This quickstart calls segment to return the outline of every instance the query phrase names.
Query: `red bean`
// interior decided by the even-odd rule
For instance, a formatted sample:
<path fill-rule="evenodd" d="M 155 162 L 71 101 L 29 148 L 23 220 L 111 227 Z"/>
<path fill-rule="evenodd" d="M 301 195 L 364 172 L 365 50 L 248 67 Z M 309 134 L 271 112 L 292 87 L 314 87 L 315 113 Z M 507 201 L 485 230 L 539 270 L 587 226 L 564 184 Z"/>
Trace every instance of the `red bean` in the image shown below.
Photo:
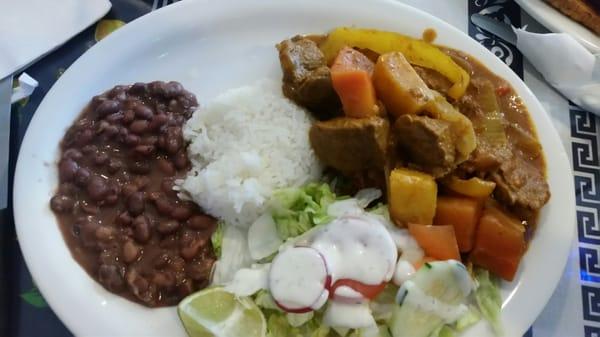
<path fill-rule="evenodd" d="M 113 228 L 106 226 L 100 226 L 96 229 L 95 234 L 96 238 L 101 241 L 109 241 L 113 239 L 114 237 L 115 232 Z"/>
<path fill-rule="evenodd" d="M 186 152 L 183 150 L 178 152 L 178 153 L 174 155 L 173 160 L 174 164 L 177 169 L 185 169 L 188 165 L 189 164 L 188 159 Z"/>
<path fill-rule="evenodd" d="M 85 129 L 81 131 L 77 135 L 76 139 L 76 143 L 79 147 L 80 146 L 84 145 L 92 141 L 94 136 L 94 132 L 90 129 Z"/>
<path fill-rule="evenodd" d="M 88 169 L 81 167 L 77 170 L 74 180 L 74 181 L 78 186 L 82 187 L 86 186 L 91 176 L 91 172 Z"/>
<path fill-rule="evenodd" d="M 140 255 L 140 251 L 141 251 L 140 247 L 130 240 L 129 240 L 124 243 L 122 252 L 124 261 L 129 264 L 137 260 Z"/>
<path fill-rule="evenodd" d="M 138 191 L 138 186 L 133 183 L 125 183 L 122 188 L 122 192 L 125 197 L 129 197 L 133 193 Z"/>
<path fill-rule="evenodd" d="M 118 182 L 114 180 L 110 180 L 108 184 L 109 191 L 108 192 L 105 198 L 105 202 L 110 205 L 114 205 L 118 200 L 118 198 L 121 192 L 121 186 Z"/>
<path fill-rule="evenodd" d="M 171 234 L 177 231 L 178 230 L 180 225 L 178 221 L 170 219 L 168 220 L 164 220 L 160 222 L 157 228 L 158 232 L 162 234 Z"/>
<path fill-rule="evenodd" d="M 72 211 L 74 206 L 75 202 L 72 198 L 64 195 L 56 195 L 51 198 L 50 205 L 52 210 L 59 213 L 64 213 Z"/>
<path fill-rule="evenodd" d="M 167 123 L 168 119 L 167 115 L 165 114 L 155 114 L 152 118 L 150 122 L 150 128 L 153 130 L 155 130 Z"/>
<path fill-rule="evenodd" d="M 207 215 L 197 215 L 190 217 L 186 222 L 186 226 L 192 229 L 199 230 L 204 230 L 209 228 L 215 224 L 216 220 L 213 218 Z"/>
<path fill-rule="evenodd" d="M 96 145 L 90 144 L 82 147 L 82 152 L 87 155 L 94 153 L 98 151 L 98 147 Z"/>
<path fill-rule="evenodd" d="M 186 260 L 190 260 L 192 259 L 199 253 L 200 249 L 206 245 L 208 241 L 207 238 L 203 237 L 197 237 L 190 242 L 186 245 L 183 245 L 180 249 L 180 255 Z"/>
<path fill-rule="evenodd" d="M 67 149 L 63 154 L 63 158 L 67 158 L 71 159 L 75 161 L 80 160 L 83 156 L 83 155 L 80 150 L 73 148 L 69 148 L 71 149 Z"/>
<path fill-rule="evenodd" d="M 150 182 L 150 178 L 147 176 L 136 176 L 133 181 L 133 183 L 137 186 L 139 190 L 143 190 L 148 186 Z"/>
<path fill-rule="evenodd" d="M 104 133 L 109 139 L 114 137 L 119 134 L 120 128 L 115 125 L 110 125 L 105 129 Z"/>
<path fill-rule="evenodd" d="M 59 179 L 62 181 L 70 181 L 74 179 L 77 172 L 79 168 L 79 166 L 74 160 L 69 158 L 62 159 L 59 165 Z"/>
<path fill-rule="evenodd" d="M 129 212 L 134 216 L 140 215 L 140 214 L 144 212 L 145 206 L 145 200 L 144 193 L 142 192 L 135 192 L 130 195 L 129 196 L 127 200 L 127 207 Z"/>
<path fill-rule="evenodd" d="M 135 120 L 130 124 L 129 129 L 132 132 L 137 134 L 141 134 L 147 131 L 149 127 L 149 122 L 146 120 Z"/>
<path fill-rule="evenodd" d="M 93 175 L 89 180 L 86 189 L 91 199 L 95 201 L 99 201 L 103 199 L 107 195 L 109 191 L 108 184 L 106 179 L 98 175 Z"/>
<path fill-rule="evenodd" d="M 154 153 L 155 149 L 156 148 L 152 145 L 139 145 L 134 148 L 134 150 L 135 152 L 143 156 L 148 156 Z"/>
<path fill-rule="evenodd" d="M 136 241 L 140 243 L 144 243 L 148 242 L 151 237 L 150 223 L 148 218 L 144 215 L 140 215 L 135 218 L 133 222 L 134 230 L 134 237 Z"/>
<path fill-rule="evenodd" d="M 157 161 L 157 165 L 160 170 L 167 176 L 171 176 L 175 174 L 176 170 L 173 164 L 168 160 L 164 158 L 159 158 Z"/>
<path fill-rule="evenodd" d="M 158 138 L 159 137 L 154 136 L 150 135 L 152 136 L 146 136 L 142 138 L 140 143 L 144 145 L 156 145 Z"/>
<path fill-rule="evenodd" d="M 146 85 L 145 83 L 137 82 L 138 83 L 134 83 L 129 89 L 129 93 L 132 94 L 138 95 L 142 94 L 146 92 Z"/>
<path fill-rule="evenodd" d="M 168 289 L 173 287 L 176 283 L 175 277 L 172 272 L 166 271 L 162 271 L 164 272 L 157 272 L 154 276 L 152 282 L 155 284 L 160 288 L 164 288 Z"/>
<path fill-rule="evenodd" d="M 119 102 L 112 100 L 104 100 L 96 109 L 96 113 L 101 117 L 118 112 L 120 107 L 120 106 Z"/>
<path fill-rule="evenodd" d="M 115 222 L 116 223 L 122 226 L 127 226 L 131 224 L 133 220 L 133 219 L 130 214 L 126 211 L 121 213 L 116 217 Z"/>
<path fill-rule="evenodd" d="M 156 199 L 155 204 L 156 208 L 160 214 L 165 215 L 170 215 L 174 208 L 173 204 L 171 202 L 168 198 L 164 197 L 163 197 Z"/>
<path fill-rule="evenodd" d="M 175 206 L 171 213 L 171 216 L 175 219 L 176 219 L 180 221 L 184 221 L 188 219 L 192 214 L 192 212 L 190 208 L 186 206 L 178 205 L 179 206 Z"/>
<path fill-rule="evenodd" d="M 123 114 L 122 123 L 125 124 L 129 124 L 134 121 L 135 117 L 135 112 L 132 110 L 126 110 Z"/>
<path fill-rule="evenodd" d="M 140 143 L 141 139 L 140 137 L 134 134 L 128 134 L 125 138 L 125 143 L 130 146 L 136 146 Z"/>
<path fill-rule="evenodd" d="M 153 117 L 154 113 L 153 113 L 152 109 L 147 106 L 139 104 L 135 106 L 134 106 L 133 110 L 135 114 L 136 118 L 147 120 L 149 120 Z"/>
<path fill-rule="evenodd" d="M 119 112 L 108 115 L 105 119 L 106 121 L 112 124 L 118 123 L 124 119 L 124 114 L 120 112 Z"/>

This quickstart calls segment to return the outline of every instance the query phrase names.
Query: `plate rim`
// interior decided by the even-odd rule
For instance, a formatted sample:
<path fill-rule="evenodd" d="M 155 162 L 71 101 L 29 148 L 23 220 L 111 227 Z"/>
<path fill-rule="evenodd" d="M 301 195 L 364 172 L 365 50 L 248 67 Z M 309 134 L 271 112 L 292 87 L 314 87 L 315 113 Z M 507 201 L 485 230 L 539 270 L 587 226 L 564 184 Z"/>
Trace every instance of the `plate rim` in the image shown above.
<path fill-rule="evenodd" d="M 28 246 L 23 236 L 25 230 L 22 219 L 24 215 L 23 206 L 26 206 L 26 197 L 22 197 L 24 190 L 17 188 L 25 183 L 23 164 L 27 160 L 24 153 L 29 143 L 31 127 L 28 127 L 23 139 L 16 166 L 13 193 L 13 209 L 17 232 L 24 258 L 33 277 L 42 292 L 57 315 L 72 331 L 79 335 L 86 330 L 74 322 L 72 317 L 65 311 L 54 309 L 61 306 L 53 296 L 45 296 L 51 291 L 31 264 L 35 260 L 32 248 Z M 34 125 L 39 116 L 38 111 L 47 110 L 48 98 L 55 94 L 55 88 L 60 87 L 59 83 L 67 81 L 81 64 L 102 46 L 108 46 L 132 31 L 143 26 L 145 22 L 151 22 L 152 18 L 165 15 L 187 7 L 205 3 L 213 3 L 208 0 L 199 0 L 195 1 L 182 1 L 145 15 L 131 22 L 88 50 L 74 62 L 48 92 L 38 107 L 29 125 Z M 526 96 L 531 102 L 527 105 L 529 112 L 538 111 L 543 124 L 550 127 L 544 133 L 549 132 L 555 139 L 551 137 L 546 140 L 550 143 L 544 145 L 553 145 L 556 150 L 551 152 L 557 156 L 563 164 L 561 170 L 566 170 L 572 178 L 572 173 L 568 157 L 556 130 L 542 105 L 529 88 L 517 75 L 511 71 L 505 75 L 499 75 L 508 81 L 522 97 Z M 456 35 L 459 42 L 466 39 L 472 42 L 464 42 L 479 52 L 473 56 L 490 69 L 494 65 L 511 70 L 485 48 L 477 43 L 457 28 L 430 14 L 406 4 L 391 0 L 375 0 L 376 6 L 392 6 L 395 10 L 415 13 L 440 26 L 450 31 L 452 35 Z M 532 316 L 537 317 L 550 298 L 560 279 L 568 258 L 568 248 L 555 265 L 554 275 L 558 274 L 549 292 L 543 294 L 544 300 L 544 305 L 540 305 Z M 571 206 L 567 211 L 572 225 L 568 242 L 565 246 L 570 247 L 575 230 L 575 212 L 574 185 L 572 179 L 568 179 L 563 188 L 567 188 L 568 192 L 566 196 Z M 345 1 L 341 0 L 335 0 L 339 3 L 352 4 L 360 7 L 365 5 L 358 0 Z M 249 0 L 226 1 L 226 6 L 232 4 L 248 4 Z M 536 128 L 541 141 L 541 132 L 536 122 Z M 548 148 L 545 148 L 546 161 L 548 162 Z M 318 0 L 311 0 L 319 7 Z M 524 331 L 529 327 L 519 327 Z M 498 74 L 497 69 L 493 69 L 494 73 Z"/>
<path fill-rule="evenodd" d="M 521 8 L 541 24 L 549 30 L 555 33 L 566 33 L 572 36 L 589 50 L 594 53 L 600 53 L 600 35 L 596 34 L 587 27 L 564 14 L 557 9 L 541 0 L 515 0 Z M 581 35 L 578 31 L 580 30 L 589 32 L 590 36 L 588 37 Z"/>

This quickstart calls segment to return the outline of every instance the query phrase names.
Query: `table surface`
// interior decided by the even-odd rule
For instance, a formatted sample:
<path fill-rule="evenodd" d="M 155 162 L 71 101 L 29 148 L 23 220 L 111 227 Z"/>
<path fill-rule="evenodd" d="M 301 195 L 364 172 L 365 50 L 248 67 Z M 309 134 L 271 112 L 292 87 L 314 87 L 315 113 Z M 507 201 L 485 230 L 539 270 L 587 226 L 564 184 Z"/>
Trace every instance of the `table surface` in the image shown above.
<path fill-rule="evenodd" d="M 574 179 L 577 208 L 577 234 L 567 267 L 556 291 L 543 312 L 526 335 L 547 337 L 592 336 L 600 337 L 600 227 L 599 223 L 600 201 L 600 161 L 599 157 L 600 121 L 593 115 L 571 104 L 547 85 L 514 47 L 472 25 L 468 18 L 475 13 L 490 15 L 518 26 L 526 23 L 530 30 L 544 32 L 543 28 L 521 10 L 513 0 L 408 0 L 399 0 L 429 12 L 456 26 L 491 50 L 521 76 L 540 100 L 550 115 L 572 160 L 574 175 L 564 179 Z M 12 214 L 12 201 L 9 196 L 8 208 L 0 214 L 0 311 L 0 336 L 72 336 L 48 306 L 34 284 L 23 259 L 16 236 Z M 10 125 L 11 134 L 9 168 L 9 188 L 11 192 L 15 164 L 19 147 L 30 120 L 42 99 L 64 70 L 95 43 L 95 24 L 24 71 L 41 83 L 28 101 L 13 104 Z M 175 1 L 171 0 L 111 0 L 113 7 L 104 19 L 120 20 L 126 23 L 153 10 L 166 6 Z"/>

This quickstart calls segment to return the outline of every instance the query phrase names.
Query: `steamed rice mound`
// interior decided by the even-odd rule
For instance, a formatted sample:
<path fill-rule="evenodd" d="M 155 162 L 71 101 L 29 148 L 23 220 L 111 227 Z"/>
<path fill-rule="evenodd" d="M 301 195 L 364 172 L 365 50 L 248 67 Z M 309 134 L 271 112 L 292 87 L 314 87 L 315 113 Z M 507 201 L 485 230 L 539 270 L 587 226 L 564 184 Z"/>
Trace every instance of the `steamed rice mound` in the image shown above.
<path fill-rule="evenodd" d="M 307 113 L 282 95 L 279 83 L 263 80 L 252 85 L 230 90 L 219 95 L 207 106 L 197 110 L 183 128 L 184 138 L 189 141 L 188 154 L 193 167 L 185 179 L 178 182 L 182 190 L 208 213 L 223 220 L 228 224 L 246 227 L 262 214 L 266 204 L 275 189 L 300 185 L 318 179 L 321 173 L 321 167 L 309 144 L 308 133 L 311 123 Z"/>

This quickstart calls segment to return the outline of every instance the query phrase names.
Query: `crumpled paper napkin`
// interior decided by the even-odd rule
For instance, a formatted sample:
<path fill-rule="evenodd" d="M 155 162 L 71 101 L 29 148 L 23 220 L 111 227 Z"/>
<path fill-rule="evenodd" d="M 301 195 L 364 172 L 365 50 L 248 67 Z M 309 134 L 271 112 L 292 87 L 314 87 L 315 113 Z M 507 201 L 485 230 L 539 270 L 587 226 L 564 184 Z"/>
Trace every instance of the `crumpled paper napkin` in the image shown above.
<path fill-rule="evenodd" d="M 0 1 L 0 80 L 18 71 L 47 53 L 53 50 L 98 20 L 109 11 L 111 4 L 109 0 L 15 0 L 11 1 Z"/>
<path fill-rule="evenodd" d="M 531 62 L 547 81 L 567 98 L 582 108 L 600 116 L 600 55 L 594 55 L 569 35 L 561 33 L 543 34 L 532 33 L 522 29 L 513 28 L 517 36 L 517 47 L 527 59 Z"/>

